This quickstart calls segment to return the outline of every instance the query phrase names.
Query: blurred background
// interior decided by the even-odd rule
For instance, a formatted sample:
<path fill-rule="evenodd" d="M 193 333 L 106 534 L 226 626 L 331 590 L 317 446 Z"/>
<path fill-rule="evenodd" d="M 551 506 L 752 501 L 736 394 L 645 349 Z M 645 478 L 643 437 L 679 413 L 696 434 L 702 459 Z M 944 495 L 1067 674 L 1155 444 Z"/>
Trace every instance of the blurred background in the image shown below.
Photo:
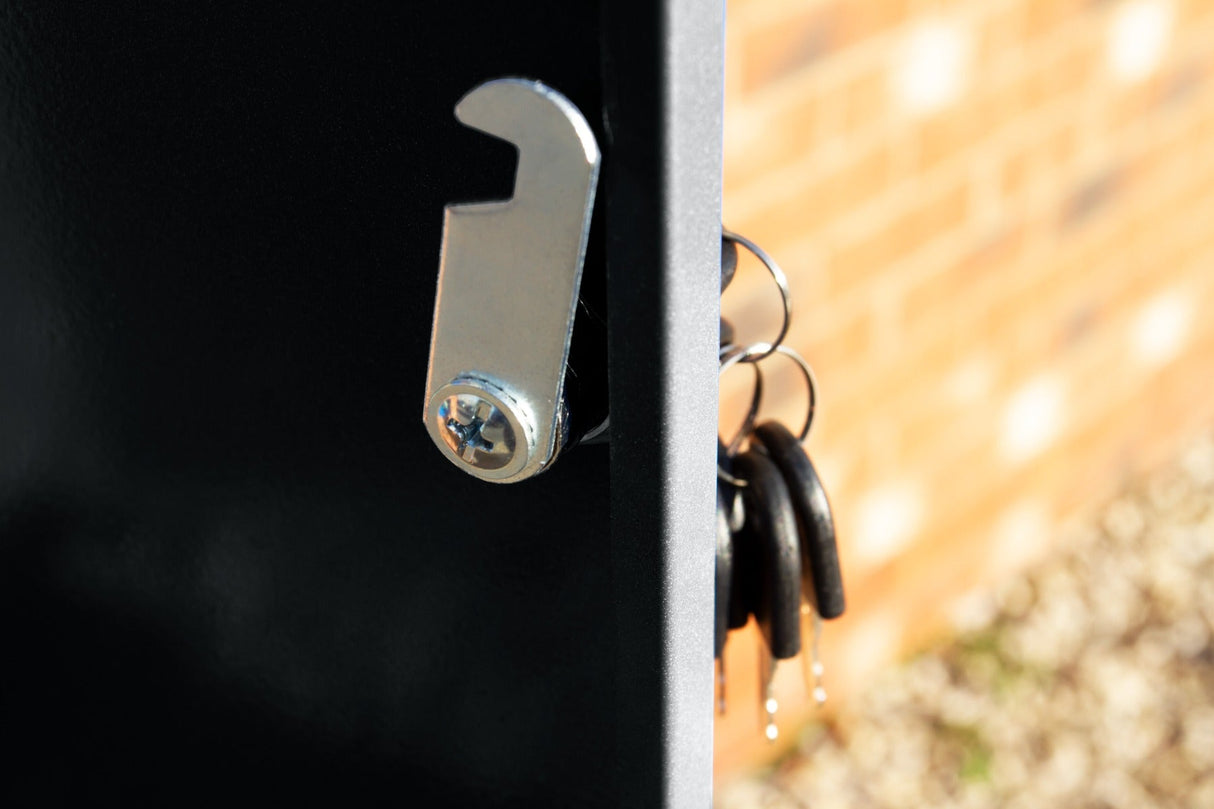
<path fill-rule="evenodd" d="M 1209 430 L 1214 422 L 1214 173 L 1214 0 L 729 0 L 726 32 L 725 225 L 762 244 L 789 273 L 796 310 L 788 341 L 815 366 L 822 397 L 807 447 L 832 495 L 849 598 L 848 614 L 827 626 L 822 646 L 830 702 L 825 713 L 810 707 L 796 661 L 777 671 L 780 739 L 770 746 L 761 734 L 756 637 L 752 627 L 731 635 L 726 654 L 730 709 L 716 725 L 716 783 L 727 805 L 827 805 L 799 794 L 787 775 L 828 759 L 837 772 L 862 772 L 851 757 L 857 732 L 899 712 L 873 695 L 894 693 L 928 718 L 915 727 L 891 722 L 908 746 L 928 755 L 927 728 L 952 728 L 927 704 L 967 678 L 973 649 L 1016 668 L 1055 672 L 1031 683 L 1021 707 L 1058 692 L 1058 672 L 1142 671 L 1145 663 L 1076 666 L 1080 657 L 1035 661 L 1030 653 L 1049 609 L 1079 655 L 1085 638 L 1105 649 L 1133 646 L 1149 626 L 1165 630 L 1191 618 L 1185 655 L 1203 670 L 1192 699 L 1214 705 L 1209 639 L 1214 599 L 1198 549 L 1212 544 Z M 952 797 L 968 805 L 1001 805 L 989 787 L 961 789 L 1006 777 L 1007 763 L 970 721 L 949 743 L 962 752 L 925 760 L 905 778 L 926 784 L 931 767 L 954 768 Z M 778 297 L 760 266 L 744 260 L 722 306 L 744 342 L 769 339 L 779 319 Z M 766 414 L 799 424 L 805 398 L 794 369 L 766 366 Z M 1190 582 L 1178 611 L 1160 611 L 1153 578 L 1133 565 L 1154 553 Z M 722 380 L 722 430 L 739 423 L 751 392 L 751 375 L 740 370 Z M 1142 607 L 1120 623 L 1088 625 L 1106 586 L 1116 602 Z M 1185 716 L 1178 678 L 1143 685 Z M 1055 759 L 1052 741 L 1022 765 L 1030 782 Z M 1114 785 L 1105 790 L 1140 806 L 1148 793 Z M 1071 730 L 1081 740 L 1111 732 L 1099 722 Z M 866 793 L 839 805 L 898 805 Z M 1189 746 L 1214 752 L 1214 716 L 1205 735 Z M 1015 627 L 1029 639 L 1012 642 L 991 627 Z M 1183 747 L 1183 727 L 1157 733 Z M 1093 758 L 1069 771 L 1097 774 Z M 1065 610 L 1040 594 L 1064 592 Z M 1200 781 L 1203 759 L 1184 759 Z M 1049 589 L 1060 575 L 1078 590 Z"/>

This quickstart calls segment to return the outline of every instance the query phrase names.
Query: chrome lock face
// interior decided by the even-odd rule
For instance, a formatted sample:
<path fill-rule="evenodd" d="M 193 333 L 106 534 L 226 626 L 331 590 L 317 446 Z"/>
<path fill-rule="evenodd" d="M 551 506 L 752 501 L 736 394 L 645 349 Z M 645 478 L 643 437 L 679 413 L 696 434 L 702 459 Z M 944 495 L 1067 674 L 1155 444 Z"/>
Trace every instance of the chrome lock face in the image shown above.
<path fill-rule="evenodd" d="M 446 430 L 444 437 L 448 446 L 465 462 L 482 469 L 494 471 L 504 468 L 518 456 L 518 432 L 505 411 L 482 395 L 474 393 L 456 393 L 448 391 L 449 395 L 439 405 L 437 415 L 438 424 Z"/>
<path fill-rule="evenodd" d="M 517 475 L 535 451 L 535 427 L 525 403 L 511 397 L 491 381 L 482 378 L 464 377 L 442 387 L 431 397 L 427 417 L 427 427 L 433 436 L 440 437 L 439 448 L 453 463 L 486 480 L 501 481 Z"/>
<path fill-rule="evenodd" d="M 508 483 L 528 479 L 549 467 L 562 449 L 565 376 L 599 169 L 599 151 L 589 124 L 567 98 L 539 82 L 511 78 L 489 81 L 473 89 L 454 108 L 460 122 L 516 145 L 519 157 L 513 198 L 505 201 L 448 205 L 446 209 L 423 418 L 427 431 L 445 457 L 468 473 L 489 482 Z"/>

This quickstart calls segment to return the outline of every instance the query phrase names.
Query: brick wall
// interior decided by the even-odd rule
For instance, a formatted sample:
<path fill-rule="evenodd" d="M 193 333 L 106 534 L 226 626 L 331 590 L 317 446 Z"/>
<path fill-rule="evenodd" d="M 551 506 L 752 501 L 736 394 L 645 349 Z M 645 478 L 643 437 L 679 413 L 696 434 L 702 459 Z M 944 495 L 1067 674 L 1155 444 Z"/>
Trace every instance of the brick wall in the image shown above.
<path fill-rule="evenodd" d="M 1115 489 L 1126 476 L 1160 461 L 1182 440 L 1214 420 L 1214 1 L 1212 0 L 730 0 L 726 37 L 725 223 L 762 244 L 790 273 L 797 310 L 789 341 L 813 363 L 823 399 L 808 446 L 832 494 L 849 590 L 849 612 L 824 638 L 828 689 L 838 710 L 879 664 L 926 641 L 969 603 L 965 596 L 1066 541 L 1065 522 Z M 797 663 L 782 666 L 777 681 L 784 738 L 773 748 L 760 735 L 755 637 L 743 632 L 728 647 L 730 711 L 717 725 L 717 773 L 723 777 L 795 743 L 797 719 L 809 716 Z M 757 265 L 744 263 L 722 305 L 744 339 L 764 339 L 779 315 L 775 295 Z M 768 371 L 768 412 L 795 422 L 804 399 L 795 374 Z M 722 427 L 737 423 L 750 393 L 750 374 L 738 371 L 722 382 Z"/>

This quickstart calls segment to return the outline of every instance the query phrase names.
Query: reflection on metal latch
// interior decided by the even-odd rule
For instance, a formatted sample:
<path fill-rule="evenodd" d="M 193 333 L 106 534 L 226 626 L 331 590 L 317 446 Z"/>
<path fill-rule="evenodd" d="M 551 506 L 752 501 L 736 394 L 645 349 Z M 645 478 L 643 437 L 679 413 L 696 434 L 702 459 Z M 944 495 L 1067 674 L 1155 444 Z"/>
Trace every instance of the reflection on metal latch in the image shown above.
<path fill-rule="evenodd" d="M 481 83 L 460 100 L 454 110 L 461 123 L 515 144 L 519 153 L 514 195 L 509 201 L 447 205 L 427 379 L 424 419 L 428 433 L 443 454 L 466 472 L 487 481 L 503 483 L 523 481 L 548 468 L 563 448 L 564 382 L 599 169 L 599 151 L 589 124 L 568 99 L 540 82 L 507 78 Z"/>

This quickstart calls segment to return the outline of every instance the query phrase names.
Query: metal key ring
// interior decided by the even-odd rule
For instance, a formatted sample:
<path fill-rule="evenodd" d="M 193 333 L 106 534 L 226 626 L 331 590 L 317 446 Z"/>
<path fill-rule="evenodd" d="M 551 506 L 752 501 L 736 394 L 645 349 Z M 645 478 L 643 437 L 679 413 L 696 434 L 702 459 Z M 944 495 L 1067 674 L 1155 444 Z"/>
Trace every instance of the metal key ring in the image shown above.
<path fill-rule="evenodd" d="M 798 352 L 788 346 L 763 343 L 755 343 L 743 348 L 727 348 L 721 355 L 719 375 L 739 362 L 755 364 L 774 353 L 779 353 L 792 359 L 800 369 L 807 385 L 808 395 L 808 406 L 804 423 L 797 439 L 803 442 L 809 434 L 815 412 L 817 396 L 817 384 L 816 377 L 811 366 Z"/>
<path fill-rule="evenodd" d="M 751 406 L 742 427 L 729 445 L 728 453 L 735 453 L 740 441 L 753 427 L 757 417 L 761 394 L 761 378 L 757 364 L 762 359 L 774 353 L 780 353 L 790 358 L 798 365 L 807 384 L 808 396 L 808 406 L 805 421 L 797 440 L 803 442 L 810 432 L 816 407 L 817 393 L 817 382 L 812 368 L 800 354 L 788 346 L 756 343 L 745 347 L 727 347 L 722 351 L 719 369 L 719 376 L 738 363 L 743 362 L 756 365 L 756 379 L 760 381 L 756 386 L 756 395 L 752 397 Z M 723 469 L 718 461 L 718 477 L 735 486 L 746 486 L 746 481 L 735 477 Z"/>
<path fill-rule="evenodd" d="M 755 375 L 754 390 L 746 417 L 732 439 L 726 445 L 726 454 L 730 459 L 735 456 L 743 440 L 754 428 L 762 398 L 763 384 L 761 369 L 757 363 L 751 363 Z M 718 459 L 718 478 L 736 487 L 743 487 L 747 485 L 745 481 L 735 477 L 724 469 Z M 734 346 L 724 346 L 721 352 L 725 353 L 738 349 Z"/>
<path fill-rule="evenodd" d="M 741 426 L 730 441 L 726 445 L 726 455 L 731 458 L 735 456 L 743 440 L 754 429 L 763 393 L 763 379 L 760 365 L 757 358 L 749 363 L 755 372 L 754 388 L 747 414 Z M 722 359 L 745 348 L 734 343 L 728 343 L 719 348 L 719 358 Z"/>
<path fill-rule="evenodd" d="M 771 355 L 783 342 L 789 330 L 792 316 L 791 293 L 786 275 L 773 258 L 760 247 L 752 241 L 738 234 L 723 228 L 722 233 L 724 239 L 732 241 L 743 246 L 760 260 L 766 267 L 780 291 L 784 313 L 781 329 L 773 343 L 757 343 L 753 345 L 771 346 L 763 355 L 754 357 L 752 361 L 756 361 Z"/>

